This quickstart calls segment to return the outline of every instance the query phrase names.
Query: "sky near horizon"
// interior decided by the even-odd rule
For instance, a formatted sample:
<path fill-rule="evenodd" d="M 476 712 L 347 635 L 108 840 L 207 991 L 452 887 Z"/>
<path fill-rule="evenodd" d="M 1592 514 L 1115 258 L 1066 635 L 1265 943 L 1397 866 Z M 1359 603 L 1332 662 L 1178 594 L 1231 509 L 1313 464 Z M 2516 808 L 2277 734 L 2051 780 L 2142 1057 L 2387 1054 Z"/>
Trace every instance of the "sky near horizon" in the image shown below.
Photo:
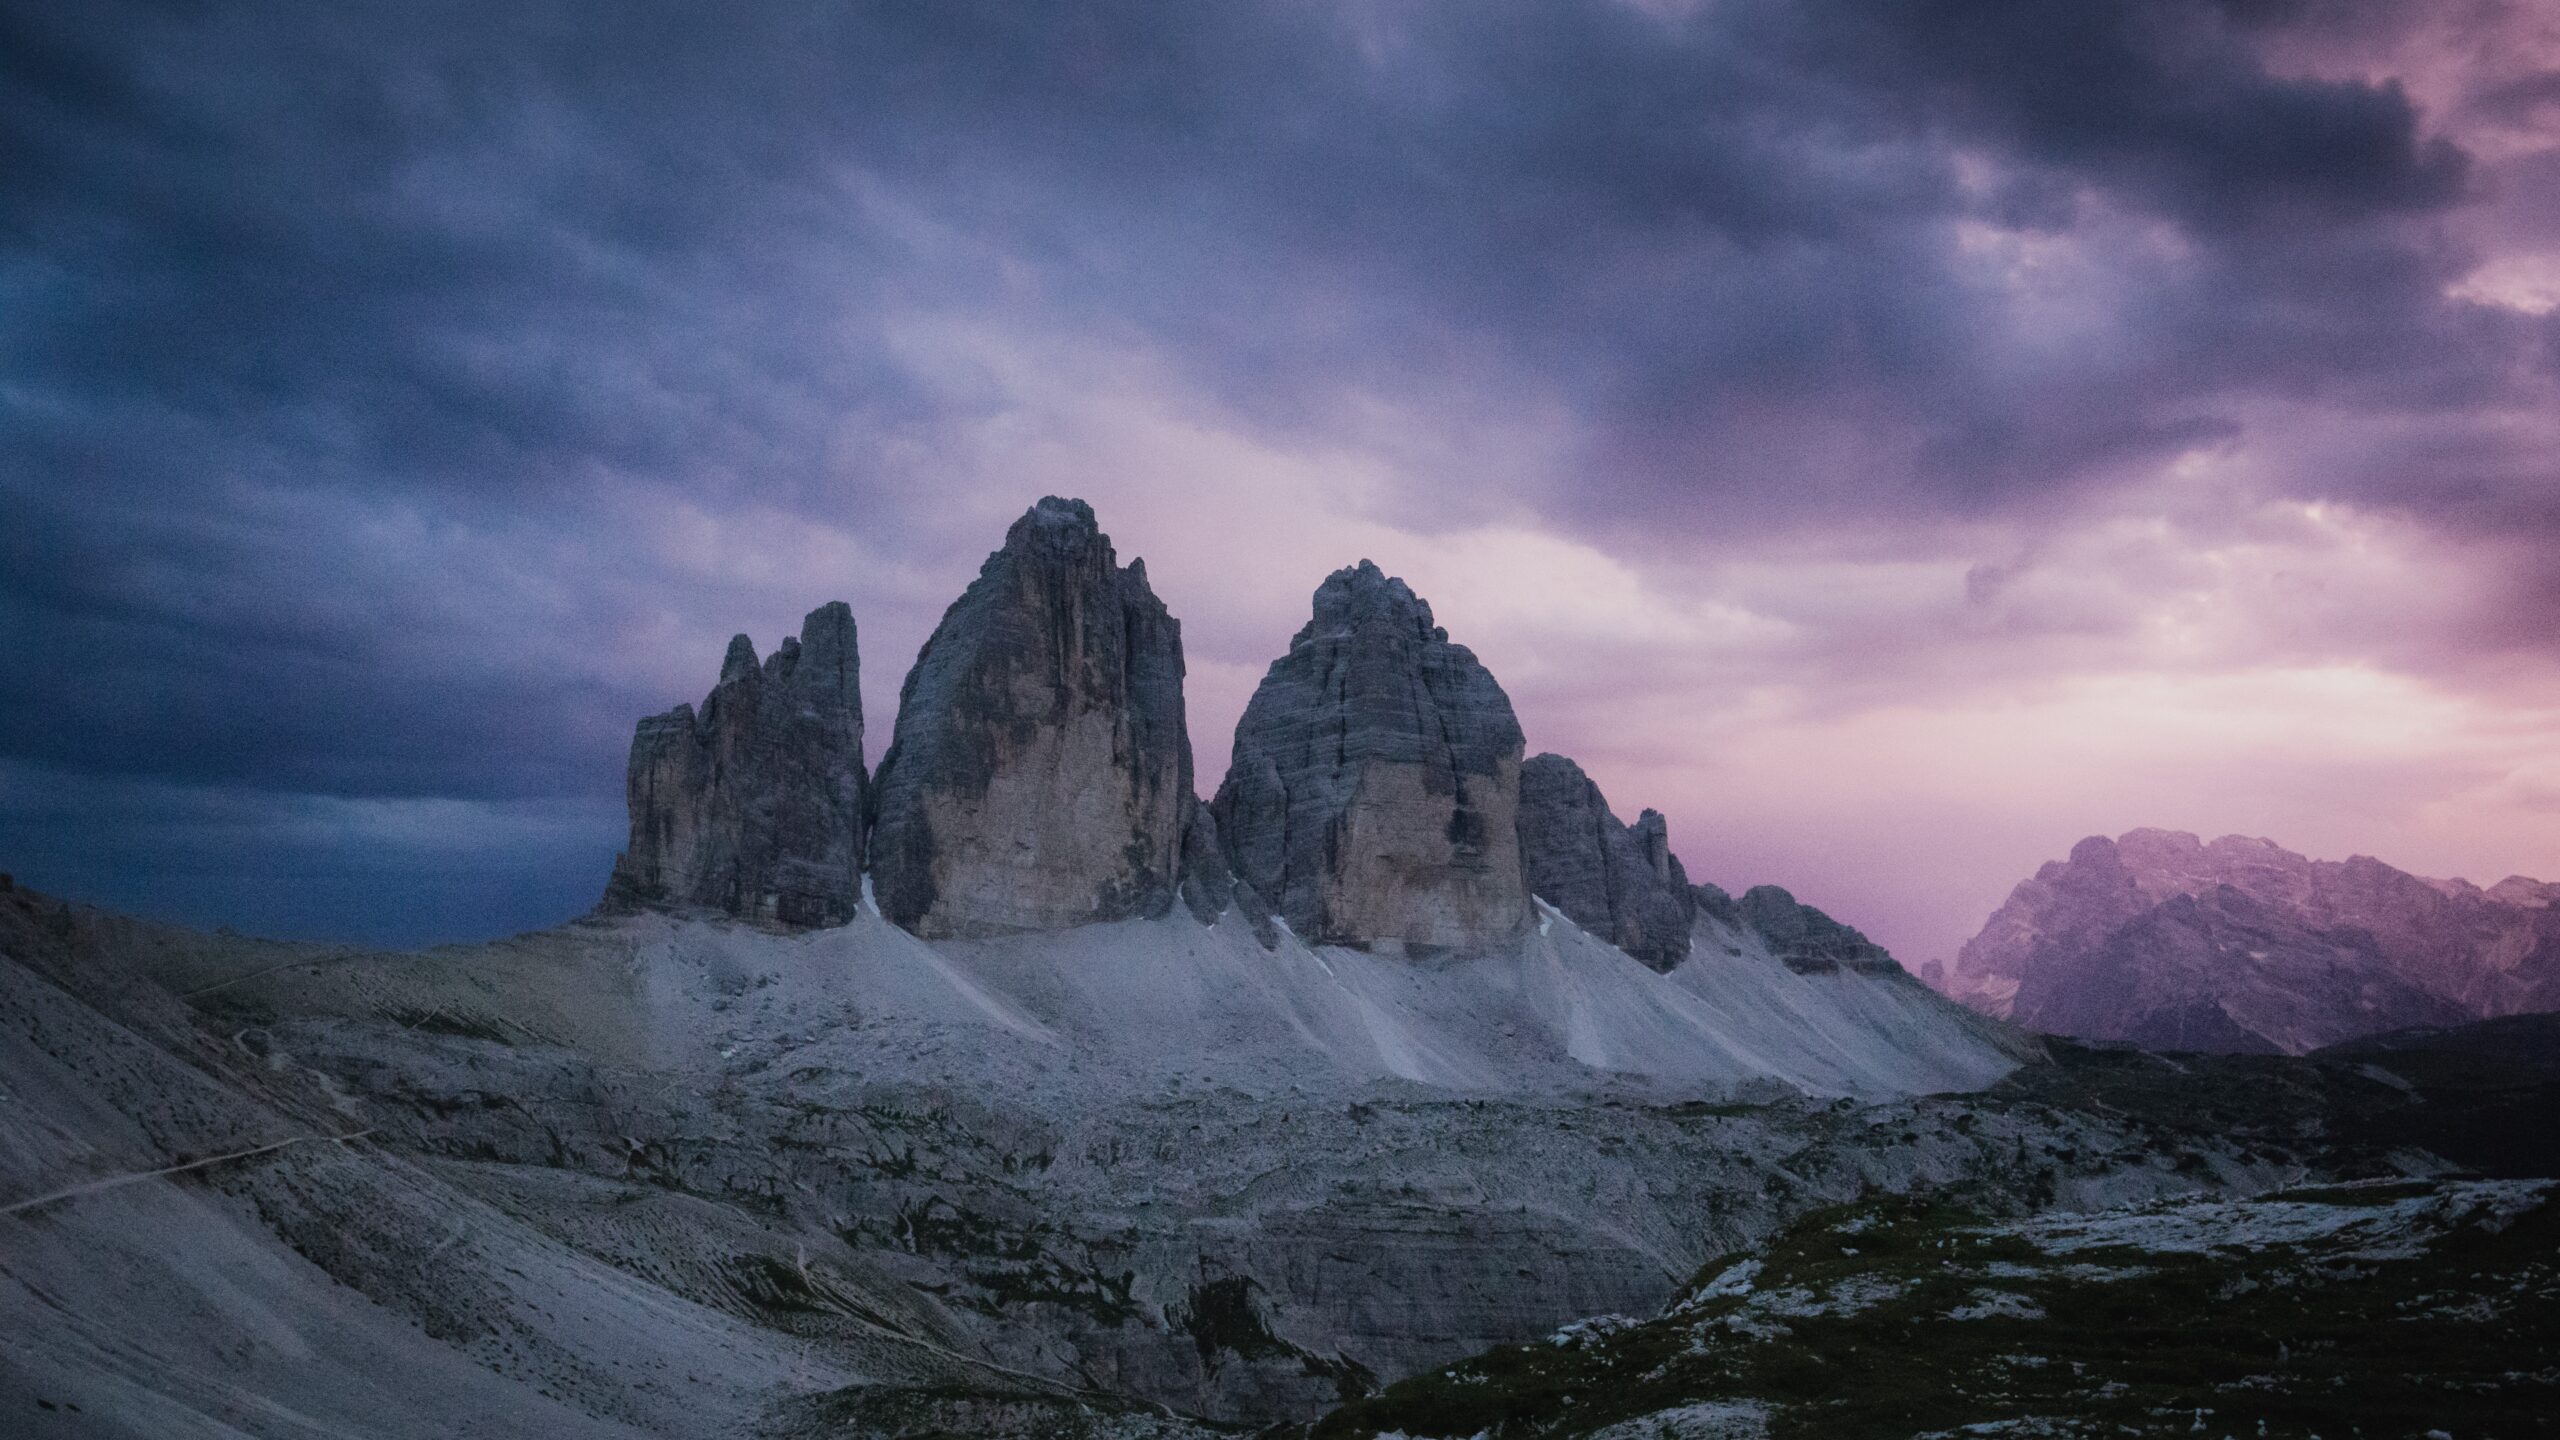
<path fill-rule="evenodd" d="M 0 4 L 0 869 L 69 896 L 209 926 L 394 943 L 482 937 L 564 920 L 593 902 L 623 836 L 621 773 L 633 719 L 703 695 L 733 631 L 768 649 L 823 600 L 852 602 L 875 760 L 914 650 L 1013 517 L 1045 493 L 1082 496 L 1183 623 L 1201 788 L 1222 774 L 1235 716 L 1329 570 L 1365 557 L 1408 579 L 1509 690 L 1531 745 L 1581 760 L 1623 817 L 1657 806 L 1694 876 L 1787 886 L 1917 962 L 1951 955 L 2016 881 L 2084 835 L 2147 826 L 2261 835 L 2326 859 L 2361 852 L 2434 876 L 2560 873 L 2560 4 L 2354 0 L 1632 0 L 1586 4 L 631 4 Z"/>

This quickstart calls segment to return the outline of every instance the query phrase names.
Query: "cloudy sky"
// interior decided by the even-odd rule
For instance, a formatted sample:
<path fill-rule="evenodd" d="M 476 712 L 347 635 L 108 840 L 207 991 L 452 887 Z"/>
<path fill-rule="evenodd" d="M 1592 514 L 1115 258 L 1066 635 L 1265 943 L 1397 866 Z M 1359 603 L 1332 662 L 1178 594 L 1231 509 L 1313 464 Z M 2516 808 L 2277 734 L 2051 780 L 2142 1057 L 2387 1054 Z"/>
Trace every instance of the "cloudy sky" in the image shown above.
<path fill-rule="evenodd" d="M 1203 783 L 1222 772 L 1234 717 L 1327 570 L 1365 555 L 1409 579 L 1506 683 L 1535 749 L 1577 756 L 1624 814 L 1657 805 L 1694 874 L 1788 885 L 1917 961 L 1950 953 L 2019 877 L 2084 834 L 2152 823 L 2485 880 L 2560 868 L 2560 8 L 2537 0 L 1695 0 L 1536 3 L 487 5 L 0 3 L 0 870 L 73 897 L 243 930 L 414 943 L 556 922 L 592 903 L 622 835 L 621 770 L 632 719 L 703 693 L 733 631 L 769 646 L 823 599 L 855 607 L 876 752 L 914 648 L 1014 515 L 1046 492 L 1086 496 L 1184 623 Z"/>

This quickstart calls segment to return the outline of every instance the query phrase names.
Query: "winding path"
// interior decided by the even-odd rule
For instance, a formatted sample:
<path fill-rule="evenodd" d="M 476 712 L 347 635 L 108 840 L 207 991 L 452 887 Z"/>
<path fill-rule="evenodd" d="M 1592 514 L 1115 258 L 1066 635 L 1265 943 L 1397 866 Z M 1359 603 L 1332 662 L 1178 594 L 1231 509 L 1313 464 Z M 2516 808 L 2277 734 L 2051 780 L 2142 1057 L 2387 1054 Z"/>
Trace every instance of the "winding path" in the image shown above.
<path fill-rule="evenodd" d="M 298 1136 L 260 1146 L 152 1170 L 126 1173 L 85 1182 L 0 1206 L 0 1217 L 62 1201 L 127 1185 L 278 1151 L 297 1144 L 320 1141 L 350 1141 L 363 1138 L 374 1133 L 370 1129 L 341 1135 Z"/>

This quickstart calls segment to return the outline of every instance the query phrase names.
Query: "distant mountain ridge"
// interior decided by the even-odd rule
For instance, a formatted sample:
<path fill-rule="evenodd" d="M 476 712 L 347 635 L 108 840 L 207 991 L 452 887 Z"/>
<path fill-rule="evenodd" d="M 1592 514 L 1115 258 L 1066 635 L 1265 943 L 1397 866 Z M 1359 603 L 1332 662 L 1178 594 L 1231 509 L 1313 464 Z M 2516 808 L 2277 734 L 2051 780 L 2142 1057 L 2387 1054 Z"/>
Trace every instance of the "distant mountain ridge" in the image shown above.
<path fill-rule="evenodd" d="M 1921 977 L 1976 1010 L 2050 1032 L 2161 1048 L 2298 1053 L 2389 1030 L 2560 1008 L 2560 885 L 2513 875 L 2491 887 L 2416 876 L 2368 856 L 2318 862 L 2267 840 L 2233 835 L 2206 842 L 2186 832 L 2139 828 L 2114 839 L 2090 837 L 2019 885 L 1947 970 L 1931 962 Z"/>

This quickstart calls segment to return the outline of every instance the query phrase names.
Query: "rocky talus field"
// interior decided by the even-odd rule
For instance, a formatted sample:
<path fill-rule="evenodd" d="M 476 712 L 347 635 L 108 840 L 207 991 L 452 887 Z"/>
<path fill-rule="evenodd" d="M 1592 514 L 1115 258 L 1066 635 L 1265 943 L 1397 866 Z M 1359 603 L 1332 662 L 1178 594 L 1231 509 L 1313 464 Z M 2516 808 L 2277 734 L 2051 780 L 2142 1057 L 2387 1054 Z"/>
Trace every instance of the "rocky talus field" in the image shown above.
<path fill-rule="evenodd" d="M 2560 1034 L 2512 1033 L 2507 1056 L 2465 1030 L 2315 1057 L 2172 1057 L 2035 1046 L 1889 975 L 1793 971 L 1750 934 L 1700 923 L 1722 962 L 1659 974 L 1557 918 L 1510 955 L 1430 963 L 1259 941 L 1241 917 L 1121 922 L 1028 941 L 927 944 L 875 916 L 792 937 L 713 918 L 612 917 L 489 945 L 387 955 L 270 944 L 140 924 L 19 890 L 0 897 L 0 1414 L 31 1435 L 1214 1435 L 1312 1423 L 1318 1434 L 1921 1434 L 1992 1419 L 2052 1434 L 2146 1433 L 2203 1406 L 2232 1434 L 2409 1434 L 2532 1434 L 2516 1417 L 2552 1413 L 2552 1115 L 2560 1104 Z"/>
<path fill-rule="evenodd" d="M 630 837 L 593 914 L 516 938 L 403 953 L 266 941 L 135 920 L 0 881 L 0 1435 L 40 1437 L 931 1437 L 2539 1434 L 2552 1424 L 2559 1030 L 2536 1014 L 2369 1038 L 2307 1054 L 2166 1055 L 2053 1041 L 1935 994 L 1855 928 L 1765 884 L 1735 892 L 1691 878 L 1657 812 L 1628 823 L 1570 758 L 1535 754 L 1500 685 L 1407 586 L 1364 561 L 1328 576 L 1243 716 L 1226 779 L 1199 798 L 1182 704 L 1181 627 L 1081 502 L 1049 498 L 1018 521 L 915 661 L 878 771 L 865 768 L 855 616 L 830 603 L 768 657 L 738 636 L 705 699 L 638 722 L 627 768 Z"/>

